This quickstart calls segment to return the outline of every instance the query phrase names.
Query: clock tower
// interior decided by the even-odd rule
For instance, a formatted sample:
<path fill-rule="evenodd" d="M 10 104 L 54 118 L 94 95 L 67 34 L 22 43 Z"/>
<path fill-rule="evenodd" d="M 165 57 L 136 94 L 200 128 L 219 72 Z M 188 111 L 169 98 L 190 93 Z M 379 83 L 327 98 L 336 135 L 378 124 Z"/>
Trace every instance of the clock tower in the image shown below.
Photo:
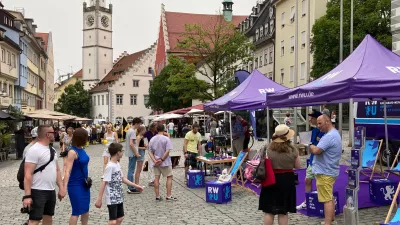
<path fill-rule="evenodd" d="M 103 79 L 113 66 L 112 30 L 112 4 L 109 4 L 107 9 L 106 0 L 89 0 L 89 3 L 85 2 L 83 4 L 83 45 L 82 49 L 83 73 L 82 81 L 86 90 L 90 89 Z"/>

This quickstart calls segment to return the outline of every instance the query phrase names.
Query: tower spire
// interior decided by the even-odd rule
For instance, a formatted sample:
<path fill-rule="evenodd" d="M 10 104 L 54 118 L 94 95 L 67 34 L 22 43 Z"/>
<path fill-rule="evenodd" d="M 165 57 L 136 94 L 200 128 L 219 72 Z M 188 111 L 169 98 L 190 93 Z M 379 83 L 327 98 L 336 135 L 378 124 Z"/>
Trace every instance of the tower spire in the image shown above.
<path fill-rule="evenodd" d="M 223 14 L 224 18 L 227 22 L 231 22 L 232 21 L 233 11 L 233 4 L 234 4 L 232 0 L 223 0 L 222 5 L 223 3 Z"/>

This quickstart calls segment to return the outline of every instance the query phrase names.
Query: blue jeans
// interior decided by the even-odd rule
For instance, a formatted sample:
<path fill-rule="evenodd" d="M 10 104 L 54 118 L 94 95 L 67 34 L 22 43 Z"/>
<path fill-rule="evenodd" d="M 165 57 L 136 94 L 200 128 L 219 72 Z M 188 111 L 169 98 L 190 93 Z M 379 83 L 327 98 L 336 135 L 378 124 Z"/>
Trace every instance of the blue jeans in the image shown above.
<path fill-rule="evenodd" d="M 127 179 L 132 182 L 134 182 L 134 175 L 136 167 L 137 158 L 135 156 L 133 157 L 129 157 L 128 171 L 127 175 Z M 128 189 L 132 191 L 136 190 L 135 189 L 134 187 L 128 185 Z"/>

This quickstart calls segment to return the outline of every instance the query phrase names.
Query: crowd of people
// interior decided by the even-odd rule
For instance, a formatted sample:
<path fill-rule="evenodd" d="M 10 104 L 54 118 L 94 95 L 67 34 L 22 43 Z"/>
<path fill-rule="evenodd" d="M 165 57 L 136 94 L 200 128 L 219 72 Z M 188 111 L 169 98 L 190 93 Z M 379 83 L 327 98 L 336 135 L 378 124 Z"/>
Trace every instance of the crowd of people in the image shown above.
<path fill-rule="evenodd" d="M 61 157 L 64 161 L 62 171 L 57 164 L 58 158 L 51 146 L 55 139 L 55 132 L 53 127 L 48 125 L 41 125 L 31 130 L 32 142 L 24 149 L 25 167 L 23 207 L 29 212 L 29 225 L 37 225 L 43 220 L 43 224 L 51 224 L 57 199 L 62 200 L 68 193 L 72 209 L 69 225 L 77 224 L 80 217 L 82 225 L 87 225 L 89 220 L 90 190 L 92 183 L 88 170 L 90 163 L 90 158 L 85 149 L 89 140 L 93 139 L 91 126 L 84 126 L 77 128 L 68 127 L 60 136 Z M 174 134 L 174 123 L 152 123 L 147 130 L 140 118 L 134 118 L 129 124 L 129 129 L 126 133 L 124 146 L 120 144 L 122 137 L 118 137 L 118 133 L 112 124 L 106 124 L 101 142 L 105 145 L 102 155 L 104 159 L 102 180 L 95 206 L 101 208 L 104 200 L 109 212 L 109 219 L 108 224 L 121 224 L 124 216 L 123 195 L 123 183 L 127 185 L 127 194 L 141 194 L 144 188 L 140 183 L 141 173 L 144 166 L 148 167 L 149 186 L 154 186 L 155 201 L 177 201 L 176 197 L 172 195 L 172 181 L 173 177 L 170 153 L 173 148 L 170 136 Z M 288 213 L 295 213 L 297 209 L 305 209 L 305 201 L 296 207 L 296 186 L 298 179 L 294 169 L 299 169 L 301 164 L 298 150 L 291 141 L 294 133 L 286 123 L 276 127 L 271 142 L 262 153 L 270 159 L 276 183 L 262 188 L 259 201 L 259 210 L 264 211 L 264 224 L 272 225 L 276 214 L 280 225 L 288 225 Z M 322 224 L 328 225 L 336 224 L 334 213 L 333 186 L 339 173 L 339 161 L 341 157 L 342 147 L 341 137 L 334 126 L 334 119 L 325 109 L 321 112 L 314 110 L 308 114 L 313 129 L 309 146 L 310 158 L 305 180 L 306 185 L 305 192 L 310 192 L 313 180 L 315 180 L 318 193 L 318 200 L 324 204 L 325 220 Z M 189 168 L 198 167 L 196 157 L 202 154 L 200 127 L 194 123 L 184 137 L 185 176 Z M 235 116 L 232 121 L 233 155 L 237 156 L 241 151 L 248 151 L 248 140 L 250 136 L 249 123 L 240 116 Z M 128 159 L 128 167 L 126 177 L 121 170 L 120 159 L 125 155 Z M 166 197 L 162 197 L 159 189 L 161 176 L 166 177 Z M 211 119 L 207 129 L 212 132 L 216 127 L 215 120 Z M 46 168 L 40 173 L 34 173 L 35 169 L 42 166 Z M 148 165 L 144 164 L 146 151 L 148 155 Z M 55 189 L 56 184 L 59 189 L 57 196 Z"/>

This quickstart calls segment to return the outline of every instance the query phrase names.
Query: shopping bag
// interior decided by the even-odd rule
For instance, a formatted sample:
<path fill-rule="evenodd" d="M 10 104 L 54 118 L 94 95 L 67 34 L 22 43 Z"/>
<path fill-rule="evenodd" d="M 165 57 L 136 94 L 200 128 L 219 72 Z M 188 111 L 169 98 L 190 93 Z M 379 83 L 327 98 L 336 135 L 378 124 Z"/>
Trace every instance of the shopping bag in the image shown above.
<path fill-rule="evenodd" d="M 273 169 L 272 166 L 272 164 L 269 158 L 266 158 L 264 164 L 265 162 L 265 178 L 261 183 L 263 187 L 267 187 L 275 184 L 276 182 Z"/>

